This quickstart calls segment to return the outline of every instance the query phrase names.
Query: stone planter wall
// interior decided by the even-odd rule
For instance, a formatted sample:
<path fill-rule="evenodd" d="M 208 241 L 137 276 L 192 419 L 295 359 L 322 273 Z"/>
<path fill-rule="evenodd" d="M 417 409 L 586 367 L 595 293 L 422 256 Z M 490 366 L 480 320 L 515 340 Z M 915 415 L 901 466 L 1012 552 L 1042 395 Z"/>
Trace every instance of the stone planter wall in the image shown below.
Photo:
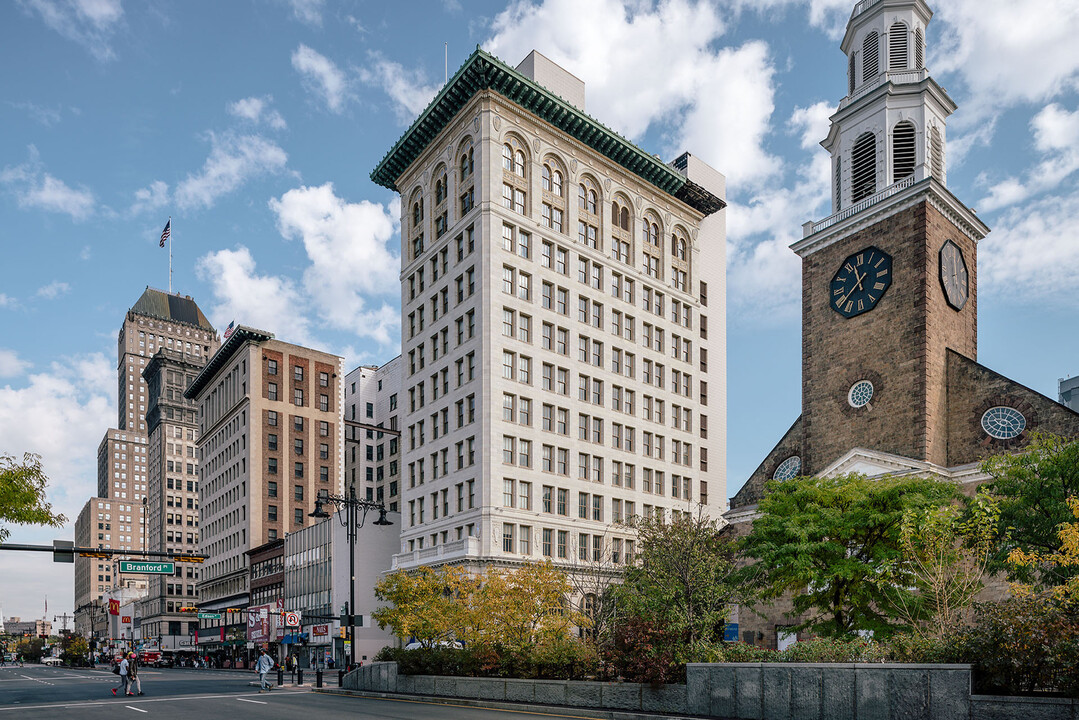
<path fill-rule="evenodd" d="M 1079 720 L 1079 700 L 1061 698 L 971 696 L 971 669 L 970 665 L 734 663 L 687 665 L 687 685 L 653 686 L 631 683 L 399 675 L 396 662 L 380 662 L 363 666 L 345 676 L 343 688 L 353 690 L 618 711 L 633 711 L 746 720 L 925 720 Z"/>

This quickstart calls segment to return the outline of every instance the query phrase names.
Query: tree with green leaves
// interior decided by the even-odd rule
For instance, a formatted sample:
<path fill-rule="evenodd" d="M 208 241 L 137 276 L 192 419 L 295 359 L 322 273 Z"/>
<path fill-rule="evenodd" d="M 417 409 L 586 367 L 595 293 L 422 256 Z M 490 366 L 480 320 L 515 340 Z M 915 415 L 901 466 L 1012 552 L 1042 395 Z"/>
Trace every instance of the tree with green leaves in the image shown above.
<path fill-rule="evenodd" d="M 904 514 L 899 533 L 902 562 L 913 586 L 892 588 L 888 593 L 894 615 L 923 639 L 940 639 L 971 622 L 972 606 L 977 595 L 983 588 L 988 564 L 995 550 L 999 534 L 999 500 L 980 490 L 973 498 L 941 505 L 929 505 L 912 509 Z"/>
<path fill-rule="evenodd" d="M 0 542 L 5 541 L 11 533 L 2 523 L 13 523 L 19 525 L 42 525 L 56 527 L 62 527 L 67 520 L 63 515 L 54 513 L 51 505 L 46 499 L 47 476 L 43 473 L 40 456 L 26 452 L 21 463 L 13 456 L 0 454 Z"/>
<path fill-rule="evenodd" d="M 806 616 L 796 627 L 832 637 L 845 637 L 864 630 L 886 635 L 898 628 L 887 609 L 893 598 L 888 597 L 894 588 L 910 588 L 914 580 L 903 558 L 901 527 L 904 516 L 912 510 L 944 504 L 958 493 L 953 485 L 934 479 L 915 477 L 887 477 L 872 479 L 856 473 L 829 477 L 800 477 L 784 481 L 769 481 L 750 534 L 741 541 L 741 550 L 752 563 L 745 569 L 743 577 L 755 586 L 762 600 L 773 600 L 790 593 L 794 617 Z"/>
<path fill-rule="evenodd" d="M 1049 554 L 1059 549 L 1059 528 L 1074 519 L 1067 498 L 1079 496 L 1079 439 L 1070 439 L 1035 432 L 1029 445 L 1020 452 L 993 456 L 983 463 L 983 470 L 993 478 L 987 488 L 1000 498 L 1000 527 L 1008 531 L 1006 539 L 999 544 L 990 566 L 990 570 L 1007 570 L 1017 581 L 1048 587 L 1063 584 L 1070 578 L 1079 576 L 1079 566 L 1036 564 L 1018 565 L 1008 563 L 1008 556 L 1016 550 L 1028 555 Z"/>
<path fill-rule="evenodd" d="M 668 636 L 681 639 L 686 644 L 721 641 L 729 608 L 736 599 L 734 545 L 722 532 L 717 521 L 700 514 L 696 516 L 687 513 L 665 521 L 656 516 L 635 518 L 629 523 L 637 533 L 638 557 L 626 570 L 623 583 L 614 587 L 621 619 L 638 618 L 662 629 Z"/>

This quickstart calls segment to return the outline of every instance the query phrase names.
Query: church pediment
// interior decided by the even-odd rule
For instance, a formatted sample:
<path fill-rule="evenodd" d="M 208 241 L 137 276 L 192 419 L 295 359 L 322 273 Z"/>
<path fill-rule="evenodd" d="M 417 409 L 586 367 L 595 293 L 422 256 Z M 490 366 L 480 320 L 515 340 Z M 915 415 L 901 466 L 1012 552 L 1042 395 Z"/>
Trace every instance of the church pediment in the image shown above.
<path fill-rule="evenodd" d="M 888 474 L 932 473 L 945 474 L 945 469 L 930 463 L 890 453 L 860 448 L 854 448 L 824 468 L 819 474 L 826 477 L 852 473 L 859 473 L 870 477 Z"/>

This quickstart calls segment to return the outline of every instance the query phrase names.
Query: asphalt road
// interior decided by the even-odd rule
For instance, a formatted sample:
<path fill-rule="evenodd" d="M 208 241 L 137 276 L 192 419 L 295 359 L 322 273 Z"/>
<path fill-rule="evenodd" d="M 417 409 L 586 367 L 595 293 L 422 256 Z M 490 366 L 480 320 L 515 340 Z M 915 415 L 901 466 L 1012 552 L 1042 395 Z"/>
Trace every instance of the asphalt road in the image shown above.
<path fill-rule="evenodd" d="M 324 720 L 337 718 L 391 720 L 535 720 L 539 717 L 571 718 L 571 715 L 516 712 L 426 703 L 421 701 L 382 700 L 311 693 L 308 688 L 282 687 L 265 694 L 247 684 L 257 677 L 252 673 L 186 669 L 140 669 L 144 695 L 140 697 L 114 697 L 110 689 L 118 684 L 118 677 L 107 670 L 67 669 L 28 665 L 22 668 L 0 667 L 0 720 L 82 720 L 190 720 L 200 718 L 256 718 L 260 720 L 292 720 L 306 715 Z"/>

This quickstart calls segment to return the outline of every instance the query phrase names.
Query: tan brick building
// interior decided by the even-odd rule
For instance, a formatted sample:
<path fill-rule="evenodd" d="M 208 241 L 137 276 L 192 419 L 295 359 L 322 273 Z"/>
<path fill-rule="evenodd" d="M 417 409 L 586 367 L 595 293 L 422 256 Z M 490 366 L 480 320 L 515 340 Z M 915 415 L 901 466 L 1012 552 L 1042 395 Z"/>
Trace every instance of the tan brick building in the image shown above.
<path fill-rule="evenodd" d="M 211 557 L 201 566 L 198 591 L 201 608 L 245 607 L 250 599 L 248 551 L 307 525 L 319 491 L 340 494 L 343 474 L 342 391 L 341 357 L 275 340 L 273 334 L 238 325 L 187 389 L 184 396 L 197 404 L 198 436 L 196 455 L 199 461 L 198 493 L 199 541 L 201 552 Z"/>
<path fill-rule="evenodd" d="M 860 2 L 852 13 L 841 47 L 848 57 L 848 95 L 841 101 L 823 145 L 832 155 L 833 215 L 804 225 L 804 237 L 791 247 L 802 259 L 802 413 L 733 499 L 726 517 L 739 533 L 748 533 L 767 480 L 855 472 L 868 474 L 933 474 L 972 487 L 985 479 L 977 463 L 991 453 L 1023 447 L 1034 429 L 1079 436 L 1079 414 L 977 363 L 977 246 L 990 229 L 946 187 L 945 120 L 956 106 L 924 67 L 926 28 L 933 14 L 924 0 Z M 762 619 L 740 612 L 741 639 L 776 646 L 794 639 L 783 631 L 787 603 L 780 602 Z"/>

